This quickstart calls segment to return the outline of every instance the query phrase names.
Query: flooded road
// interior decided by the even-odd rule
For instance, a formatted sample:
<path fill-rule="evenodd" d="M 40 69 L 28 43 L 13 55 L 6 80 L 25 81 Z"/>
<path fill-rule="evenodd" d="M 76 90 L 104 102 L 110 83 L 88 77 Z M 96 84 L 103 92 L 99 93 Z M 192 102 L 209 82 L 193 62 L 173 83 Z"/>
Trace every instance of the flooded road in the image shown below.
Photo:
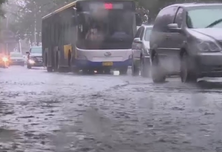
<path fill-rule="evenodd" d="M 153 84 L 150 78 L 134 77 L 130 76 L 94 75 L 82 76 L 69 73 L 48 73 L 42 69 L 33 69 L 29 70 L 24 67 L 11 67 L 8 69 L 0 69 L 0 152 L 115 152 L 212 152 L 222 152 L 222 80 L 208 81 L 201 81 L 196 85 L 186 84 L 182 84 L 178 78 L 170 78 L 165 84 Z"/>

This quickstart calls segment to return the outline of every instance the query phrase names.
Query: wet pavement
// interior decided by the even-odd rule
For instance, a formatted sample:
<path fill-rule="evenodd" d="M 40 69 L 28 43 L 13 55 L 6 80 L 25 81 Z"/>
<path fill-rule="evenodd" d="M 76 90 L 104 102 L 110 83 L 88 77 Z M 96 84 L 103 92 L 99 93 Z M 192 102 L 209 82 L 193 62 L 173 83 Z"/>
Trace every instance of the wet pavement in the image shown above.
<path fill-rule="evenodd" d="M 178 78 L 170 78 L 165 84 L 153 84 L 150 78 L 133 77 L 129 75 L 125 76 L 99 75 L 74 75 L 71 73 L 48 73 L 42 69 L 33 69 L 29 70 L 24 67 L 11 67 L 8 69 L 0 69 L 0 152 L 115 152 L 212 152 L 222 152 L 222 80 L 218 79 L 211 81 L 200 81 L 197 85 L 186 84 L 182 84 Z"/>

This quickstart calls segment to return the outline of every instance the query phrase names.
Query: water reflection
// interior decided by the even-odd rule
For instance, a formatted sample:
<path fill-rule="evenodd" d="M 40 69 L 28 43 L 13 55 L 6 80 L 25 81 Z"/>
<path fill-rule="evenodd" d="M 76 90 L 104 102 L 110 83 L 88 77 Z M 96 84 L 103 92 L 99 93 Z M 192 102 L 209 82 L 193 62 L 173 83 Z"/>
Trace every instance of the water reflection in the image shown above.
<path fill-rule="evenodd" d="M 222 89 L 222 81 L 213 81 L 202 80 L 198 81 L 197 85 L 196 83 L 197 87 L 198 87 L 202 89 Z"/>

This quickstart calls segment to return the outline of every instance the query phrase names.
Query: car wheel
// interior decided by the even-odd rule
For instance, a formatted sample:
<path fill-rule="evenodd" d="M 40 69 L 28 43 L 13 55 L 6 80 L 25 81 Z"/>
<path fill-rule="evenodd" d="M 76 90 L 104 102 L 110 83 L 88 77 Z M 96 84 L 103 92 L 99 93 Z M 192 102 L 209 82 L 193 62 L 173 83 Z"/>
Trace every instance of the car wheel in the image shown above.
<path fill-rule="evenodd" d="M 47 67 L 47 72 L 52 72 L 53 68 L 52 70 L 52 67 Z"/>
<path fill-rule="evenodd" d="M 132 76 L 138 76 L 139 74 L 139 68 L 134 62 L 133 60 L 132 67 Z"/>
<path fill-rule="evenodd" d="M 85 75 L 89 75 L 94 74 L 94 70 L 85 68 L 86 69 L 82 69 L 82 74 Z"/>
<path fill-rule="evenodd" d="M 79 74 L 80 70 L 78 69 L 80 68 L 74 67 L 73 66 L 72 71 L 74 74 Z"/>
<path fill-rule="evenodd" d="M 149 62 L 147 60 L 143 59 L 141 61 L 141 76 L 144 77 L 149 77 Z"/>
<path fill-rule="evenodd" d="M 120 75 L 127 75 L 128 67 L 123 67 L 125 68 L 120 69 Z"/>
<path fill-rule="evenodd" d="M 8 66 L 6 65 L 4 65 L 4 68 L 8 68 Z"/>
<path fill-rule="evenodd" d="M 31 65 L 27 65 L 27 68 L 30 69 L 31 69 Z"/>
<path fill-rule="evenodd" d="M 185 83 L 193 83 L 197 82 L 197 75 L 194 69 L 194 67 L 192 63 L 193 63 L 191 59 L 190 58 L 187 53 L 184 53 L 182 56 L 181 60 L 181 64 L 180 73 L 181 81 Z"/>
<path fill-rule="evenodd" d="M 152 79 L 154 83 L 161 83 L 165 81 L 166 77 L 166 75 L 164 71 L 159 62 L 158 55 L 156 54 L 153 56 L 151 70 L 152 70 L 151 75 L 152 73 Z"/>
<path fill-rule="evenodd" d="M 111 73 L 111 69 L 109 67 L 108 69 L 104 69 L 104 73 L 106 74 L 110 74 Z"/>

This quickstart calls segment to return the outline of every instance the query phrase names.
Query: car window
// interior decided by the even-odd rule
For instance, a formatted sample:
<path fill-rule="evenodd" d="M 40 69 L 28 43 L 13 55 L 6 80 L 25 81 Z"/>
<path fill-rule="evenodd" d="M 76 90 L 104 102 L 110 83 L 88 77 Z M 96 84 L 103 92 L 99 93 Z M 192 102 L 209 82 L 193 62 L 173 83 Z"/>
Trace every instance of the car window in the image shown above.
<path fill-rule="evenodd" d="M 135 37 L 135 38 L 139 38 L 142 31 L 142 28 L 144 27 L 140 27 L 137 31 Z"/>
<path fill-rule="evenodd" d="M 176 15 L 175 19 L 175 23 L 177 23 L 179 28 L 180 27 L 182 26 L 183 16 L 183 11 L 184 13 L 183 8 L 179 8 Z"/>
<path fill-rule="evenodd" d="M 144 38 L 145 41 L 149 41 L 150 40 L 150 36 L 151 34 L 152 28 L 146 28 Z"/>
<path fill-rule="evenodd" d="M 156 31 L 156 30 L 158 31 L 167 32 L 168 30 L 167 25 L 171 23 L 173 23 L 176 12 L 178 7 L 175 7 L 171 6 L 173 7 L 168 7 L 161 10 L 157 16 L 154 24 L 153 30 Z"/>
<path fill-rule="evenodd" d="M 214 22 L 218 20 L 222 19 L 221 15 L 218 14 L 222 14 L 222 7 L 220 6 L 212 6 L 210 7 L 197 8 L 190 10 L 188 10 L 186 20 L 188 29 L 189 28 L 205 28 Z M 220 23 L 214 25 L 213 27 L 217 27 L 222 28 L 222 22 L 218 22 Z"/>
<path fill-rule="evenodd" d="M 31 53 L 36 53 L 41 54 L 42 52 L 42 48 L 38 47 L 40 48 L 31 48 Z"/>
<path fill-rule="evenodd" d="M 23 57 L 23 55 L 18 53 L 12 53 L 11 52 L 10 57 Z"/>

